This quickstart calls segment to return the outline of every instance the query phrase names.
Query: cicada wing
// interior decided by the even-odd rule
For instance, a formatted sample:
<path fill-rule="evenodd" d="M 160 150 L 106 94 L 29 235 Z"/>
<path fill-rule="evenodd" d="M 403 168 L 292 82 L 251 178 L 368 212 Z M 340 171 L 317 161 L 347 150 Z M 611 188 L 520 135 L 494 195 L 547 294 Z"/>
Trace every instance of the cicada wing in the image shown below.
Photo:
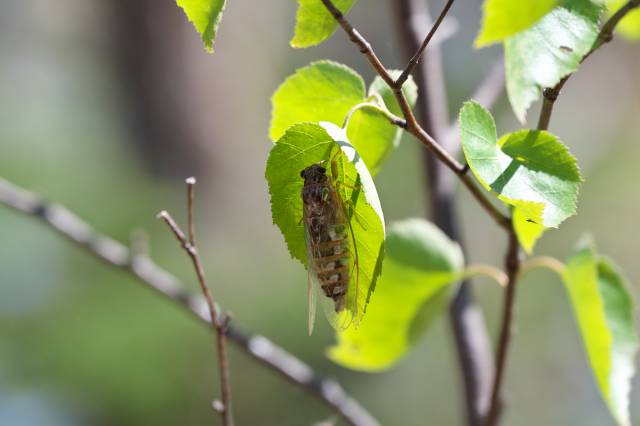
<path fill-rule="evenodd" d="M 316 256 L 311 236 L 310 236 L 308 227 L 306 209 L 303 208 L 303 216 L 302 221 L 304 226 L 307 257 L 307 291 L 308 313 L 308 334 L 311 335 L 314 329 L 316 314 L 316 292 L 319 287 L 315 270 L 314 261 Z"/>
<path fill-rule="evenodd" d="M 322 310 L 331 326 L 336 329 L 345 329 L 352 323 L 352 316 L 350 309 L 344 309 L 346 306 L 346 296 L 342 302 L 337 303 L 325 294 L 321 286 L 321 281 L 318 275 L 320 268 L 316 260 L 322 257 L 322 251 L 319 244 L 314 244 L 313 239 L 305 226 L 305 240 L 307 248 L 307 261 L 308 285 L 309 321 L 308 329 L 310 334 L 312 332 L 316 314 L 316 307 L 317 301 L 322 306 Z M 351 269 L 348 264 L 345 270 Z"/>
<path fill-rule="evenodd" d="M 310 337 L 313 332 L 315 323 L 316 311 L 316 307 L 315 294 L 317 285 L 314 282 L 312 275 L 313 275 L 312 268 L 309 268 L 308 273 L 308 284 L 307 288 L 308 308 L 308 333 Z"/>

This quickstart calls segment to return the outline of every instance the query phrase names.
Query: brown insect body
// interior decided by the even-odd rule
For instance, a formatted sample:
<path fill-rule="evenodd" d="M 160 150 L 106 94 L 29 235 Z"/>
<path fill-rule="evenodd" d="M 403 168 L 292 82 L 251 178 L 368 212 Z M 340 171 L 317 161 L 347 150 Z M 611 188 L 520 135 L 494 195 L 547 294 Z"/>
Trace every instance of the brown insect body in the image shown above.
<path fill-rule="evenodd" d="M 302 190 L 303 212 L 303 219 L 306 232 L 309 274 L 313 274 L 317 280 L 324 295 L 333 300 L 336 314 L 340 312 L 345 308 L 345 301 L 350 279 L 350 257 L 348 227 L 340 199 L 324 167 L 314 164 L 304 169 L 301 173 L 304 183 Z"/>

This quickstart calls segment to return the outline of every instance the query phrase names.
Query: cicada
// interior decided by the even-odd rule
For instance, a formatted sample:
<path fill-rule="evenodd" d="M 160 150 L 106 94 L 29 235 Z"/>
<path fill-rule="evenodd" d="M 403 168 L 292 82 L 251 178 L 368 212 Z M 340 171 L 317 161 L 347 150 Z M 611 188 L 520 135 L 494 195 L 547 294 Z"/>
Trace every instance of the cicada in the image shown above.
<path fill-rule="evenodd" d="M 332 169 L 330 177 L 322 163 L 314 164 L 302 170 L 300 175 L 304 180 L 302 191 L 303 213 L 302 222 L 304 226 L 307 251 L 308 291 L 309 314 L 308 321 L 308 333 L 312 333 L 315 320 L 315 293 L 317 292 L 326 315 L 332 326 L 337 329 L 346 329 L 357 319 L 359 274 L 357 248 L 349 218 L 349 212 L 345 203 L 338 192 L 337 167 L 331 161 Z"/>

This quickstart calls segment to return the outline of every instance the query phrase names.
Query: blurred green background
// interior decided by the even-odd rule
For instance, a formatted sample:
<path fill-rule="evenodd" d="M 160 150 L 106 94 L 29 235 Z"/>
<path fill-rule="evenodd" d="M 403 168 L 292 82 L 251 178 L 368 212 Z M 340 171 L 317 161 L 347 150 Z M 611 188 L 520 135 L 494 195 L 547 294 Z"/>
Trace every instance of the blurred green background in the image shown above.
<path fill-rule="evenodd" d="M 197 35 L 173 1 L 128 0 L 0 0 L 0 176 L 69 207 L 100 230 L 126 243 L 132 230 L 146 230 L 154 259 L 198 290 L 189 262 L 155 214 L 165 208 L 184 221 L 184 176 L 198 176 L 197 220 L 201 252 L 217 299 L 246 329 L 263 334 L 312 365 L 321 374 L 335 377 L 385 425 L 458 425 L 463 421 L 460 380 L 448 323 L 440 319 L 411 354 L 390 371 L 374 375 L 350 372 L 328 362 L 323 353 L 334 337 L 324 321 L 311 339 L 306 334 L 305 269 L 290 259 L 278 230 L 271 223 L 264 171 L 269 142 L 270 95 L 286 76 L 315 59 L 333 59 L 347 64 L 372 80 L 370 67 L 341 32 L 316 49 L 289 49 L 296 6 L 294 1 L 229 1 L 213 55 L 205 54 Z M 106 266 L 74 248 L 40 224 L 0 206 L 0 426 L 107 425 L 200 425 L 220 422 L 209 405 L 218 392 L 212 339 L 205 327 L 119 271 Z M 640 46 L 617 40 L 592 57 L 566 87 L 550 125 L 579 160 L 586 180 L 579 197 L 579 215 L 543 238 L 536 251 L 564 258 L 584 231 L 592 232 L 601 251 L 615 258 L 633 284 L 640 275 L 638 230 L 640 164 Z M 553 275 L 545 271 L 530 273 L 519 289 L 517 332 L 508 370 L 506 425 L 613 425 L 591 377 L 563 288 Z M 302 425 L 335 417 L 325 406 L 232 347 L 230 351 L 233 398 L 239 425 Z M 468 96 L 501 52 L 497 47 L 474 52 L 470 47 L 479 22 L 480 1 L 455 4 L 453 12 L 460 31 L 443 46 L 452 114 Z M 425 215 L 426 205 L 418 144 L 407 137 L 376 180 L 387 221 Z M 390 68 L 402 66 L 389 0 L 368 0 L 355 7 L 350 16 Z M 471 262 L 499 263 L 504 245 L 503 235 L 463 190 L 458 203 Z M 482 279 L 474 284 L 492 333 L 496 330 L 501 291 Z M 505 100 L 494 109 L 501 134 L 518 128 Z M 632 416 L 640 421 L 639 380 L 632 395 Z"/>

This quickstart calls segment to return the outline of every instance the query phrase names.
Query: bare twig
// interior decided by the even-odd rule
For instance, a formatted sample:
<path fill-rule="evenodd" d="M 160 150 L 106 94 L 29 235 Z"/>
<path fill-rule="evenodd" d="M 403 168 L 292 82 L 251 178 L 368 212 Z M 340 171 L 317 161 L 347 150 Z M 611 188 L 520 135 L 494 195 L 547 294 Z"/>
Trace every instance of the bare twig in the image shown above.
<path fill-rule="evenodd" d="M 613 32 L 618 23 L 630 12 L 634 9 L 640 7 L 640 0 L 630 0 L 625 4 L 605 22 L 591 48 L 581 59 L 580 63 L 584 62 L 587 58 L 602 46 L 613 39 Z M 543 90 L 543 104 L 540 113 L 537 128 L 540 130 L 547 130 L 548 128 L 555 103 L 562 89 L 573 73 L 562 78 L 553 88 L 547 88 Z"/>
<path fill-rule="evenodd" d="M 97 233 L 89 224 L 61 205 L 47 202 L 37 195 L 16 186 L 0 178 L 0 203 L 20 213 L 34 217 L 81 249 L 109 265 L 120 269 L 137 278 L 140 283 L 183 308 L 197 319 L 206 324 L 211 323 L 211 316 L 203 297 L 196 296 L 185 290 L 184 284 L 171 274 L 157 265 L 147 256 L 132 252 L 123 245 L 109 237 Z M 262 335 L 251 335 L 242 331 L 235 321 L 226 326 L 227 337 L 241 350 L 321 401 L 344 418 L 352 426 L 375 426 L 379 423 L 335 381 L 317 376 L 309 366 Z"/>
<path fill-rule="evenodd" d="M 502 407 L 501 396 L 501 388 L 503 381 L 506 365 L 507 356 L 513 331 L 516 287 L 521 263 L 519 245 L 517 237 L 513 230 L 509 236 L 508 248 L 505 258 L 505 267 L 508 279 L 502 312 L 501 328 L 496 353 L 496 365 L 491 396 L 491 401 L 486 419 L 486 426 L 493 426 L 498 424 Z"/>
<path fill-rule="evenodd" d="M 510 229 L 510 221 L 487 197 L 484 191 L 475 184 L 474 180 L 467 175 L 467 168 L 461 164 L 444 149 L 417 121 L 411 107 L 402 91 L 402 85 L 397 85 L 392 77 L 376 55 L 368 41 L 350 24 L 331 0 L 322 0 L 323 4 L 346 33 L 352 42 L 359 47 L 360 52 L 364 54 L 374 69 L 393 91 L 406 121 L 406 130 L 417 138 L 441 162 L 457 175 L 474 197 L 496 222 L 500 226 L 506 229 Z"/>
<path fill-rule="evenodd" d="M 448 0 L 440 14 L 420 46 L 411 58 L 401 74 L 395 82 L 395 86 L 401 87 L 413 71 L 424 51 L 440 26 L 440 25 L 448 13 L 455 0 Z"/>
<path fill-rule="evenodd" d="M 466 279 L 460 283 L 458 290 L 449 307 L 449 317 L 462 380 L 468 426 L 481 426 L 489 402 L 493 365 L 489 339 L 482 313 L 473 300 L 472 288 Z M 420 93 L 417 108 L 418 116 L 426 131 L 440 141 L 450 128 L 448 114 L 447 97 L 441 60 L 440 47 L 436 38 L 430 43 L 429 52 L 420 62 L 414 74 Z M 438 159 L 425 150 L 423 157 L 427 178 L 426 185 L 430 203 L 431 219 L 452 239 L 458 242 L 464 247 L 457 218 L 455 202 L 455 178 Z M 393 10 L 396 15 L 398 33 L 405 56 L 410 57 L 419 49 L 424 29 L 431 26 L 427 4 L 422 0 L 392 0 Z M 458 141 L 457 130 L 450 146 Z"/>
<path fill-rule="evenodd" d="M 158 216 L 167 224 L 191 260 L 197 275 L 200 286 L 209 310 L 212 326 L 217 335 L 217 344 L 219 375 L 222 398 L 222 404 L 213 404 L 222 417 L 225 426 L 233 426 L 234 422 L 232 408 L 229 375 L 229 366 L 226 351 L 226 332 L 225 328 L 227 323 L 217 311 L 214 299 L 206 280 L 205 274 L 195 242 L 195 227 L 193 219 L 193 209 L 195 178 L 191 177 L 186 180 L 188 197 L 188 220 L 189 240 L 167 211 L 161 211 Z"/>

